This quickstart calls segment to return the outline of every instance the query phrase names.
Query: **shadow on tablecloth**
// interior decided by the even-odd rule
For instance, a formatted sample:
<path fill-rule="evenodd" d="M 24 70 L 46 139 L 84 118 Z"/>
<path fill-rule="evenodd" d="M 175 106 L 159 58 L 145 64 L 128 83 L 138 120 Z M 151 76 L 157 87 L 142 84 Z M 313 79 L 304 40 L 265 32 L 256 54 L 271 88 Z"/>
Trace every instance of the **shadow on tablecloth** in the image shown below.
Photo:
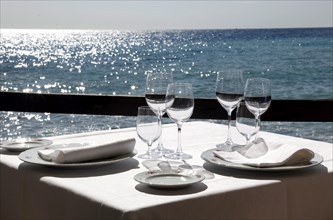
<path fill-rule="evenodd" d="M 266 179 L 281 180 L 290 177 L 295 177 L 299 176 L 299 177 L 308 175 L 312 175 L 321 173 L 322 174 L 326 174 L 328 173 L 328 169 L 324 165 L 320 164 L 316 166 L 308 168 L 294 170 L 282 171 L 261 171 L 243 170 L 230 168 L 219 166 L 206 162 L 205 162 L 203 166 L 205 169 L 211 172 L 219 175 L 238 178 L 247 179 Z"/>
<path fill-rule="evenodd" d="M 192 194 L 204 191 L 205 190 L 208 188 L 207 185 L 201 182 L 190 186 L 182 188 L 169 190 L 167 189 L 161 189 L 153 188 L 144 184 L 140 183 L 136 185 L 135 189 L 141 192 L 154 195 L 170 196 L 174 196 L 183 195 Z"/>
<path fill-rule="evenodd" d="M 86 177 L 97 176 L 110 175 L 125 172 L 132 169 L 139 169 L 139 161 L 133 158 L 130 158 L 125 160 L 107 165 L 94 166 L 90 167 L 78 167 L 74 168 L 74 167 L 69 168 L 59 167 L 60 168 L 54 167 L 50 167 L 31 164 L 24 162 L 19 165 L 19 171 L 32 173 L 40 176 L 41 177 L 45 176 L 62 177 Z"/>

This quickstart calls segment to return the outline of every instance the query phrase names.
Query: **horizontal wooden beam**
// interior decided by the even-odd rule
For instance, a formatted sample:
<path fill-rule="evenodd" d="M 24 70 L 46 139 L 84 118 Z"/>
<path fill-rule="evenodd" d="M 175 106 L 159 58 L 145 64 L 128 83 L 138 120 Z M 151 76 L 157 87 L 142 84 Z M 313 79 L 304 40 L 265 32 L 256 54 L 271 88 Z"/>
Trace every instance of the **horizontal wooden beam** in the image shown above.
<path fill-rule="evenodd" d="M 322 122 L 333 121 L 333 99 L 326 99 L 324 100 L 272 100 L 271 104 L 268 110 L 263 114 L 261 119 L 264 121 L 313 121 Z M 225 110 L 221 107 L 217 100 L 213 99 L 196 99 L 195 107 L 195 111 L 192 118 L 215 119 L 227 119 L 227 114 Z M 235 118 L 235 111 L 233 111 L 232 117 Z"/>
<path fill-rule="evenodd" d="M 30 93 L 8 92 L 0 92 L 0 111 L 38 112 L 78 114 L 114 115 L 133 116 L 137 114 L 137 106 L 147 105 L 144 97 L 130 96 L 117 96 L 95 95 L 59 94 L 44 94 Z M 324 100 L 273 100 L 270 107 L 267 112 L 262 115 L 262 120 L 267 121 L 333 121 L 333 99 L 326 99 Z M 220 105 L 216 99 L 212 99 L 196 98 L 194 112 L 191 118 L 196 119 L 227 119 L 227 113 Z M 235 110 L 232 117 L 235 118 Z"/>

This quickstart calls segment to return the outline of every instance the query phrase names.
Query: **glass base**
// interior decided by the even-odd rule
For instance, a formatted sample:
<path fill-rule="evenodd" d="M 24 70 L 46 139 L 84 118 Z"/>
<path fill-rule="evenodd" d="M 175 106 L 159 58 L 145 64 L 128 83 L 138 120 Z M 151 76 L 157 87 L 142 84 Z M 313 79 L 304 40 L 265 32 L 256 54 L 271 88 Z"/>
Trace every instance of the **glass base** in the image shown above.
<path fill-rule="evenodd" d="M 173 153 L 176 151 L 169 149 L 168 149 L 164 147 L 157 147 L 153 149 L 152 152 L 155 153 L 164 155 Z"/>
<path fill-rule="evenodd" d="M 144 154 L 138 155 L 138 158 L 143 159 L 157 159 L 162 157 L 162 155 L 160 154 L 155 153 L 151 153 L 151 154 L 146 153 Z"/>
<path fill-rule="evenodd" d="M 166 158 L 174 160 L 181 160 L 183 159 L 184 160 L 193 158 L 192 157 L 192 156 L 188 154 L 182 153 L 172 153 L 164 156 L 166 157 Z"/>
<path fill-rule="evenodd" d="M 217 149 L 222 151 L 229 152 L 235 151 L 235 149 L 234 148 L 239 146 L 239 145 L 232 142 L 231 143 L 229 142 L 224 142 L 226 143 L 217 144 L 216 147 Z"/>

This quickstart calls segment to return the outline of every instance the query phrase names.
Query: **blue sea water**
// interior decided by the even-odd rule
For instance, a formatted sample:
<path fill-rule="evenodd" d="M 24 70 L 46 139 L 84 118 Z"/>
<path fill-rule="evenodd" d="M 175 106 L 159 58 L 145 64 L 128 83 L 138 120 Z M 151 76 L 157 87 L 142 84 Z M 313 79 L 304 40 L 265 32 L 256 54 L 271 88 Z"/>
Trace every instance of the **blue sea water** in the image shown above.
<path fill-rule="evenodd" d="M 195 97 L 215 98 L 214 88 L 217 72 L 235 69 L 243 70 L 244 78 L 262 76 L 270 79 L 272 84 L 272 99 L 320 99 L 333 98 L 333 28 L 300 28 L 296 29 L 187 30 L 144 31 L 88 30 L 1 30 L 0 61 L 0 90 L 4 92 L 9 91 L 43 93 L 62 93 L 124 95 L 144 96 L 145 78 L 149 71 L 163 71 L 172 72 L 175 81 L 189 82 L 193 84 Z M 108 116 L 96 116 L 2 112 L 0 123 L 0 140 L 24 136 L 44 136 L 95 130 L 134 126 L 134 117 Z M 263 130 L 325 141 L 333 142 L 333 127 L 331 122 L 320 123 L 263 122 Z"/>

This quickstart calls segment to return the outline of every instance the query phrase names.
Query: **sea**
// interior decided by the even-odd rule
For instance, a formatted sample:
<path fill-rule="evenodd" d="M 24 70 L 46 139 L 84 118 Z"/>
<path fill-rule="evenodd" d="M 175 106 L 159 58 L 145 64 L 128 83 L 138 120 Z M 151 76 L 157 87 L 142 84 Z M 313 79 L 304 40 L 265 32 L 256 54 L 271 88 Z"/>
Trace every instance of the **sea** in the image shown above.
<path fill-rule="evenodd" d="M 272 99 L 333 99 L 333 28 L 252 29 L 204 30 L 148 30 L 144 31 L 108 30 L 40 30 L 0 29 L 0 92 L 83 94 L 144 96 L 146 74 L 150 72 L 172 72 L 175 82 L 187 82 L 192 83 L 195 97 L 215 99 L 215 86 L 216 76 L 219 71 L 241 70 L 245 79 L 251 77 L 264 77 L 270 79 L 272 87 Z M 135 126 L 135 117 L 67 114 L 41 113 L 2 111 L 0 115 L 0 141 L 9 139 L 25 137 L 42 137 L 91 131 L 117 129 Z M 260 130 L 333 143 L 333 122 L 263 122 Z M 216 123 L 227 124 L 225 120 L 206 120 Z M 169 120 L 165 119 L 164 123 L 173 123 Z M 221 106 L 221 111 L 225 111 Z"/>

